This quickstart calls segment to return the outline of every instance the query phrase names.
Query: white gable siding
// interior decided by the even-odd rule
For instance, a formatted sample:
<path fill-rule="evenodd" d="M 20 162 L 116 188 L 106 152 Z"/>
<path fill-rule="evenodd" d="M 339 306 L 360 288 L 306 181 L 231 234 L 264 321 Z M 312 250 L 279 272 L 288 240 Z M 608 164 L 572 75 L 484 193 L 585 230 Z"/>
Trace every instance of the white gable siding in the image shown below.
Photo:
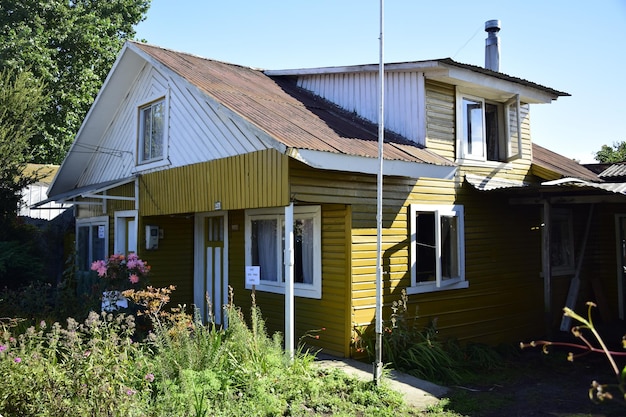
<path fill-rule="evenodd" d="M 138 76 L 131 89 L 125 97 L 108 127 L 102 134 L 99 147 L 95 149 L 77 149 L 93 153 L 91 160 L 80 180 L 78 186 L 99 183 L 131 176 L 142 168 L 136 166 L 138 115 L 138 107 L 154 99 L 167 95 L 168 99 L 168 164 L 157 169 L 177 167 L 205 161 L 213 160 L 268 148 L 259 137 L 259 134 L 244 126 L 242 121 L 232 117 L 231 113 L 224 109 L 211 98 L 174 74 L 164 73 L 150 65 L 146 65 Z"/>
<path fill-rule="evenodd" d="M 412 71 L 385 72 L 385 128 L 395 132 L 419 144 L 424 144 L 425 128 L 423 121 L 425 116 L 424 109 L 425 98 L 423 73 Z M 361 117 L 374 123 L 378 122 L 379 107 L 378 102 L 378 73 L 368 72 L 361 73 L 333 73 L 301 76 L 298 81 L 299 86 L 310 91 L 319 96 L 336 104 L 347 111 L 354 112 Z"/>

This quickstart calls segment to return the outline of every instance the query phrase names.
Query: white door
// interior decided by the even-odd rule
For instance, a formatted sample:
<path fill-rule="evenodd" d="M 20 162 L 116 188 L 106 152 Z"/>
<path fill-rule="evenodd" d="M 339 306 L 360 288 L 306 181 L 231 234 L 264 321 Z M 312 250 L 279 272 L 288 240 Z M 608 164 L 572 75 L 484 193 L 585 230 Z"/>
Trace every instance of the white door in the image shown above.
<path fill-rule="evenodd" d="M 227 239 L 227 213 L 210 214 L 196 214 L 195 229 L 195 257 L 194 290 L 194 302 L 199 310 L 204 321 L 211 320 L 217 324 L 225 325 L 223 306 L 228 302 Z"/>

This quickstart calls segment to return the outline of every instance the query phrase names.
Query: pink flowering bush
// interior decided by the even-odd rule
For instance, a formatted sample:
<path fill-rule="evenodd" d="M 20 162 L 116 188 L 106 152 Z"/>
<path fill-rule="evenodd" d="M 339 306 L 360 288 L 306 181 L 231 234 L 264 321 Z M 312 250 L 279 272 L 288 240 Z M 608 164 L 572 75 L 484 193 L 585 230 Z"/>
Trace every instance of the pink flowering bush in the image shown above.
<path fill-rule="evenodd" d="M 98 260 L 92 263 L 91 270 L 96 271 L 99 277 L 104 280 L 104 290 L 109 291 L 120 291 L 138 287 L 146 281 L 150 268 L 148 264 L 142 260 L 134 253 L 131 253 L 127 256 L 120 254 L 113 254 L 106 260 Z"/>

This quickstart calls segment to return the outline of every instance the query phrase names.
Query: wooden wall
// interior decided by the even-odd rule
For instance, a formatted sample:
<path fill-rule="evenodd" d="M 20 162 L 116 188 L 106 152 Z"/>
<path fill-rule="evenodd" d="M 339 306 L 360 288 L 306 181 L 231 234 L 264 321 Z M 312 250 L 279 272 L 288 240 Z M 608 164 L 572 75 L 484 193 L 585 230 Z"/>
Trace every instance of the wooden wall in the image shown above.
<path fill-rule="evenodd" d="M 350 278 L 348 268 L 349 264 L 347 230 L 349 226 L 350 212 L 348 206 L 335 204 L 322 204 L 322 299 L 295 297 L 295 341 L 296 345 L 301 341 L 335 354 L 344 355 L 349 354 L 347 341 L 350 336 L 350 327 L 348 317 Z M 234 301 L 248 317 L 251 304 L 251 291 L 245 289 L 245 276 L 244 229 L 245 211 L 239 210 L 229 213 L 230 232 L 229 237 L 229 279 L 234 291 Z M 270 334 L 277 332 L 284 333 L 284 310 L 285 300 L 284 295 L 258 291 L 255 293 L 256 305 L 260 308 Z M 320 338 L 302 337 L 309 333 L 319 334 Z M 319 332 L 314 332 L 322 328 L 326 330 Z"/>
<path fill-rule="evenodd" d="M 288 175 L 287 157 L 274 150 L 267 150 L 155 172 L 140 177 L 140 212 L 141 216 L 150 215 L 214 211 L 215 202 L 221 202 L 221 210 L 231 210 L 245 208 L 284 206 L 290 202 L 287 183 Z"/>

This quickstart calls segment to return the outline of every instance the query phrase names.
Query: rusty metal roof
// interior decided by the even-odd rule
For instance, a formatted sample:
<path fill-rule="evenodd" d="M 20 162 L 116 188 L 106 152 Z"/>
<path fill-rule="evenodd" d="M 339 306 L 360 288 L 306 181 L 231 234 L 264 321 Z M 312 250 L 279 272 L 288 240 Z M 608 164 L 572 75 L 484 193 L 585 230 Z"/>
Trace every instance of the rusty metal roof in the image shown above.
<path fill-rule="evenodd" d="M 557 174 L 562 178 L 577 178 L 588 181 L 595 182 L 602 182 L 602 180 L 592 171 L 575 161 L 562 155 L 551 151 L 537 144 L 533 143 L 532 148 L 533 155 L 532 164 Z"/>
<path fill-rule="evenodd" d="M 246 120 L 264 131 L 289 148 L 312 150 L 367 157 L 378 157 L 378 126 L 296 86 L 291 77 L 266 75 L 261 70 L 217 61 L 146 44 L 134 43 L 140 49 Z M 384 159 L 448 166 L 454 166 L 452 162 L 392 132 L 385 132 Z"/>

